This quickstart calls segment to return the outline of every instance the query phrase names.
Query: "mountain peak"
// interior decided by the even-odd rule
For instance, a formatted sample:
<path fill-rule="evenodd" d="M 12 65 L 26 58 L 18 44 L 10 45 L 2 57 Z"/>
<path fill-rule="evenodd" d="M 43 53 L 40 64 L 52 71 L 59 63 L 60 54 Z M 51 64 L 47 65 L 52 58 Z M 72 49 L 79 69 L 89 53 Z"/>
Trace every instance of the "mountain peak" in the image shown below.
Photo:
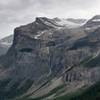
<path fill-rule="evenodd" d="M 48 18 L 44 17 L 36 17 L 36 22 L 40 23 L 41 22 L 50 20 Z"/>
<path fill-rule="evenodd" d="M 55 28 L 62 27 L 56 23 L 56 20 L 45 17 L 36 17 L 36 18 L 35 22 L 39 24 L 45 25 L 47 27 L 51 28 Z"/>
<path fill-rule="evenodd" d="M 100 15 L 96 15 L 91 19 L 100 19 Z"/>
<path fill-rule="evenodd" d="M 14 99 L 21 100 L 23 99 L 26 100 L 32 99 L 37 100 L 35 99 L 41 100 L 39 99 L 46 100 L 51 100 L 55 99 L 58 100 L 62 100 L 64 95 L 64 99 L 68 99 L 67 98 L 71 99 L 68 94 L 70 94 L 74 100 L 73 95 L 75 96 L 77 94 L 71 94 L 75 92 L 76 93 L 80 91 L 81 90 L 87 89 L 89 88 L 97 82 L 97 84 L 100 80 L 100 46 L 100 28 L 91 32 L 86 31 L 84 27 L 83 29 L 80 24 L 75 23 L 80 21 L 76 19 L 63 19 L 55 18 L 51 19 L 44 17 L 37 17 L 35 21 L 26 25 L 21 26 L 16 28 L 14 31 L 14 38 L 13 43 L 10 48 L 4 56 L 3 54 L 0 58 L 0 98 L 3 100 L 16 100 Z M 87 25 L 91 25 L 90 30 L 94 27 L 98 25 L 100 26 L 100 22 L 93 22 L 92 19 L 88 21 Z M 77 98 L 79 100 L 84 100 L 87 98 L 83 99 Z M 89 95 L 91 96 L 92 91 Z M 81 91 L 82 93 L 85 91 Z M 88 97 L 87 100 L 89 100 Z M 1 47 L 0 50 L 1 52 Z M 91 88 L 94 89 L 96 88 Z"/>

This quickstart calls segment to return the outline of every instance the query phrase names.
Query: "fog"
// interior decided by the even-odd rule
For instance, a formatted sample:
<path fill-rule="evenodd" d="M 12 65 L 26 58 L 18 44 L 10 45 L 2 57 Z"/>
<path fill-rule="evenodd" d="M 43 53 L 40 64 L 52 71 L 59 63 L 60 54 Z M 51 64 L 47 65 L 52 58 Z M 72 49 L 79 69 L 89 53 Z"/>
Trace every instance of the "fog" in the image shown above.
<path fill-rule="evenodd" d="M 25 24 L 32 22 L 36 19 L 34 18 L 37 17 L 43 16 L 53 18 L 53 17 L 66 18 L 70 17 L 73 18 L 85 18 L 87 19 L 93 17 L 95 15 L 100 14 L 100 0 L 0 0 L 0 38 L 2 38 L 8 35 L 13 34 L 13 32 L 14 28 L 19 26 Z"/>

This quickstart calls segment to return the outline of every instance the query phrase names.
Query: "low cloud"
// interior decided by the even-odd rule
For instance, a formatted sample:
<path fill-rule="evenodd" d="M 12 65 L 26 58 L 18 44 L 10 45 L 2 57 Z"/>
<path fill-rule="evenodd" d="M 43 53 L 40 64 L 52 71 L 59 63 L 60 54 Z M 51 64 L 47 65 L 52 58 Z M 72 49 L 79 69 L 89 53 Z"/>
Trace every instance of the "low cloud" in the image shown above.
<path fill-rule="evenodd" d="M 100 0 L 68 0 L 1 0 L 0 3 L 0 37 L 4 37 L 5 36 L 13 33 L 13 29 L 17 26 L 28 23 L 34 21 L 35 17 L 39 16 L 56 17 L 61 17 L 65 18 L 69 17 L 82 18 L 89 18 L 97 14 L 100 14 L 100 9 L 99 4 L 100 6 Z"/>

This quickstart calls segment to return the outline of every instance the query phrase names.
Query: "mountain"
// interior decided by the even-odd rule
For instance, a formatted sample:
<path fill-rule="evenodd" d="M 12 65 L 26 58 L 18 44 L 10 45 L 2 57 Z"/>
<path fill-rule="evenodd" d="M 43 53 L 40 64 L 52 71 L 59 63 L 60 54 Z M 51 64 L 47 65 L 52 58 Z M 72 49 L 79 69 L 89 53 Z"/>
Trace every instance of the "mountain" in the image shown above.
<path fill-rule="evenodd" d="M 100 55 L 100 28 L 94 29 L 92 31 L 86 31 L 86 27 L 84 27 L 87 23 L 83 25 L 71 24 L 74 22 L 70 22 L 65 19 L 54 18 L 52 19 L 44 17 L 37 17 L 35 21 L 29 24 L 18 27 L 14 29 L 14 37 L 13 42 L 7 53 L 1 57 L 0 58 L 0 96 L 1 100 L 67 100 L 89 100 L 90 97 L 94 97 L 90 100 L 97 100 L 94 98 L 99 98 L 99 88 L 97 88 L 100 84 L 99 85 L 100 77 L 100 65 L 99 61 Z M 95 94 L 98 94 L 94 96 L 93 95 L 93 89 L 95 89 Z M 83 97 L 87 95 L 87 98 Z"/>
<path fill-rule="evenodd" d="M 96 28 L 100 27 L 100 15 L 97 15 L 95 16 L 89 20 L 87 22 L 85 25 L 85 27 L 90 28 Z"/>
<path fill-rule="evenodd" d="M 7 52 L 11 45 L 13 40 L 13 36 L 11 35 L 12 36 L 8 36 L 0 40 L 0 55 L 3 55 Z"/>
<path fill-rule="evenodd" d="M 68 18 L 67 20 L 74 23 L 79 24 L 83 24 L 88 20 L 84 19 L 80 19 Z"/>
<path fill-rule="evenodd" d="M 85 19 L 78 19 L 70 18 L 66 19 L 62 18 L 63 19 L 55 18 L 52 20 L 57 21 L 55 22 L 61 25 L 65 26 L 69 28 L 74 28 L 82 26 L 86 21 Z"/>
<path fill-rule="evenodd" d="M 5 43 L 3 42 L 11 43 L 8 45 L 12 44 L 13 40 L 13 35 L 9 35 L 11 36 L 4 37 L 4 38 L 0 40 L 0 42 L 2 42 Z"/>

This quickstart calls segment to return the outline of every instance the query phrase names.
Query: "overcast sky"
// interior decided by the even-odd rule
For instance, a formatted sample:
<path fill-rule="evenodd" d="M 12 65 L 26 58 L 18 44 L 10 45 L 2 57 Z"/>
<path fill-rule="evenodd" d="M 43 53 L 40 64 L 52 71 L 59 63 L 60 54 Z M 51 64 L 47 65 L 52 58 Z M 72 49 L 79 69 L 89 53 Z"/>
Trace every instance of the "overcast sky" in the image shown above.
<path fill-rule="evenodd" d="M 4 37 L 10 34 L 13 34 L 13 31 L 15 27 L 32 22 L 34 21 L 35 17 L 40 16 L 55 17 L 68 18 L 66 17 L 79 18 L 90 18 L 95 15 L 98 14 L 100 14 L 100 0 L 0 0 L 0 38 Z"/>

